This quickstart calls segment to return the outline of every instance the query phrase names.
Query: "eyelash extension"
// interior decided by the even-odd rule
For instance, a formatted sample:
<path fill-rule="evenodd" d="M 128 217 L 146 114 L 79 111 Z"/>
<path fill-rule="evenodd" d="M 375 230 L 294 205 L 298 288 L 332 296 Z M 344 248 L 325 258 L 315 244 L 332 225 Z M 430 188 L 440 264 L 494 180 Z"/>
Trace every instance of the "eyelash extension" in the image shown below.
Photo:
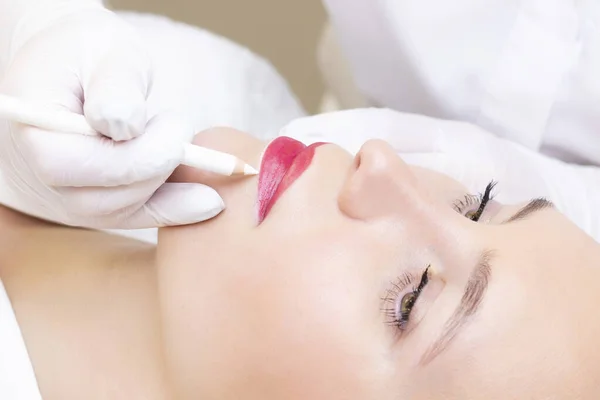
<path fill-rule="evenodd" d="M 478 209 L 470 216 L 464 215 L 468 218 L 476 222 L 479 220 L 489 202 L 493 199 L 495 195 L 491 193 L 497 184 L 498 183 L 492 180 L 486 187 L 483 193 L 478 195 L 470 195 L 472 194 L 465 195 L 464 199 L 456 201 L 453 206 L 455 210 L 461 214 L 464 214 L 464 211 L 471 206 L 478 205 Z"/>
<path fill-rule="evenodd" d="M 410 318 L 411 313 L 421 293 L 429 282 L 429 264 L 422 274 L 418 286 L 413 286 L 412 290 L 406 293 L 402 293 L 405 289 L 416 281 L 417 276 L 406 273 L 401 276 L 396 282 L 392 283 L 393 288 L 389 290 L 387 296 L 382 299 L 387 306 L 382 310 L 387 318 L 387 324 L 395 326 L 402 331 L 405 330 Z M 407 304 L 402 303 L 406 298 Z M 401 304 L 397 304 L 400 300 Z"/>

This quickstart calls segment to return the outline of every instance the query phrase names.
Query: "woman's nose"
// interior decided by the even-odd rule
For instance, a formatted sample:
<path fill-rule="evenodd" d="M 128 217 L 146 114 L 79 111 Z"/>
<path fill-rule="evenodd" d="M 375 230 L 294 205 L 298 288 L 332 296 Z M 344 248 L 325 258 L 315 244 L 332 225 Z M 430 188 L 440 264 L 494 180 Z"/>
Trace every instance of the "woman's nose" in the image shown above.
<path fill-rule="evenodd" d="M 420 191 L 418 187 L 418 181 L 407 164 L 396 154 L 390 145 L 381 140 L 372 140 L 365 143 L 355 157 L 354 163 L 346 178 L 338 199 L 339 209 L 353 219 L 371 219 L 397 212 L 403 210 L 416 209 L 422 204 Z"/>

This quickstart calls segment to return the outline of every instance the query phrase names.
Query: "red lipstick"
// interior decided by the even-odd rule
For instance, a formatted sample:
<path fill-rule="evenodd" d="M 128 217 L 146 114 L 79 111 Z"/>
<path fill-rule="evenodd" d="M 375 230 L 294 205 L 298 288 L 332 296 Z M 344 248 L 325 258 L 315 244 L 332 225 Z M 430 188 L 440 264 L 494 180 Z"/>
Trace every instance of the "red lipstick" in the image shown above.
<path fill-rule="evenodd" d="M 258 222 L 260 223 L 264 220 L 271 208 L 292 183 L 301 176 L 304 171 L 308 168 L 312 160 L 316 148 L 324 143 L 317 143 L 307 146 L 297 140 L 287 137 L 282 136 L 271 142 L 265 150 L 261 163 L 258 184 Z"/>

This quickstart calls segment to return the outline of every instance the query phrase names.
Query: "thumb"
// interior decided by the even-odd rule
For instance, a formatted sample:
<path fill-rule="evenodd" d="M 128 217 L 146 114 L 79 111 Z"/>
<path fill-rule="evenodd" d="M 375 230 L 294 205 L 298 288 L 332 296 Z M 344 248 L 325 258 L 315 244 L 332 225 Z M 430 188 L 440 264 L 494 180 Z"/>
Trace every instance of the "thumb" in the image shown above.
<path fill-rule="evenodd" d="M 146 100 L 149 94 L 152 78 L 152 66 L 150 58 L 141 45 L 125 44 L 112 50 L 95 66 L 89 80 L 84 87 L 85 102 L 84 107 L 84 114 L 89 123 L 95 130 L 116 141 L 122 141 L 132 139 L 144 133 L 148 117 L 148 113 Z"/>
<path fill-rule="evenodd" d="M 193 224 L 213 218 L 226 208 L 221 197 L 214 189 L 202 184 L 192 183 L 164 183 L 153 195 L 148 202 L 126 219 L 119 228 L 124 229 L 135 229 Z"/>

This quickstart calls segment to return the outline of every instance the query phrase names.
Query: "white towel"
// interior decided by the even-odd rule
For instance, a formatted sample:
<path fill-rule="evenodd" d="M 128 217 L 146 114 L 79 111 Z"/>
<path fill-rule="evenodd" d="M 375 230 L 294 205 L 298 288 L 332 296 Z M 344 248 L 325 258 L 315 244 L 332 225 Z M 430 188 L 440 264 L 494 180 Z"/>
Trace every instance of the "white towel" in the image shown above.
<path fill-rule="evenodd" d="M 33 368 L 19 327 L 10 302 L 2 283 L 0 280 L 0 399 L 13 400 L 42 400 L 37 383 Z"/>

